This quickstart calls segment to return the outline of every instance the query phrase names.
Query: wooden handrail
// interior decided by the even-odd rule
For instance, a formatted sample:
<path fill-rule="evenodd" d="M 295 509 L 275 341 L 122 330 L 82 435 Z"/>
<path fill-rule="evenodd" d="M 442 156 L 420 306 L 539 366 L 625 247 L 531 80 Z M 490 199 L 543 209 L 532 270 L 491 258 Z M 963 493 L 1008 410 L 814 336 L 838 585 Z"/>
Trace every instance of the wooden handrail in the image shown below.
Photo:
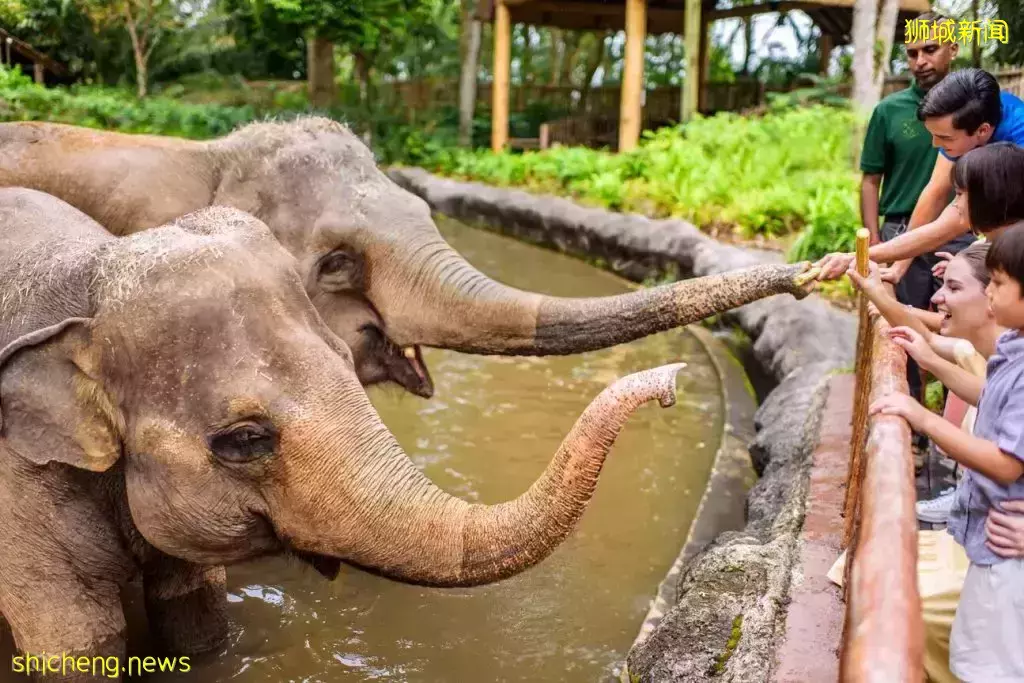
<path fill-rule="evenodd" d="M 917 524 L 914 504 L 916 496 L 910 427 L 902 417 L 867 415 L 870 404 L 891 393 L 908 393 L 906 353 L 888 338 L 889 325 L 879 315 L 868 315 L 866 301 L 861 296 L 857 352 L 854 427 L 845 510 L 844 545 L 847 551 L 845 594 L 847 606 L 842 648 L 840 679 L 847 683 L 923 682 L 924 630 L 917 576 Z M 861 229 L 857 239 L 858 271 L 867 275 L 867 234 Z"/>
<path fill-rule="evenodd" d="M 864 472 L 858 509 L 855 540 L 849 558 L 850 566 L 847 599 L 847 617 L 841 671 L 841 680 L 859 683 L 923 682 L 924 629 L 917 579 L 917 524 L 914 505 L 916 496 L 910 429 L 905 420 L 894 416 L 871 417 L 864 457 Z M 877 318 L 872 325 L 873 349 L 871 402 L 893 392 L 907 393 L 906 353 L 885 336 L 889 325 Z"/>

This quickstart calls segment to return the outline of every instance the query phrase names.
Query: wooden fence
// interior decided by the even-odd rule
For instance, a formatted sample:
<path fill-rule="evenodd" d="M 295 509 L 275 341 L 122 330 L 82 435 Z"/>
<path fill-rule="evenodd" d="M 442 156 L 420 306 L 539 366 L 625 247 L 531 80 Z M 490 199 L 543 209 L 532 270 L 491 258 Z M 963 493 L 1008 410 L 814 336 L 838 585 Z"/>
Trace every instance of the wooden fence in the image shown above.
<path fill-rule="evenodd" d="M 856 380 L 850 467 L 846 494 L 844 544 L 847 554 L 844 587 L 847 609 L 842 645 L 840 681 L 854 683 L 923 682 L 924 630 L 917 578 L 917 523 L 914 504 L 916 498 L 910 427 L 904 419 L 894 416 L 867 416 L 870 403 L 892 392 L 907 393 L 906 353 L 887 338 L 888 324 L 878 316 L 868 316 L 866 299 L 861 295 L 859 305 L 860 324 L 857 339 Z M 867 275 L 868 232 L 862 229 L 858 235 L 858 270 Z"/>
<path fill-rule="evenodd" d="M 510 87 L 509 104 L 511 112 L 521 113 L 532 107 L 544 106 L 554 118 L 547 122 L 541 137 L 550 143 L 617 148 L 620 90 L 617 85 L 588 88 L 534 84 L 517 84 Z M 378 104 L 392 111 L 404 111 L 409 122 L 415 122 L 418 113 L 458 106 L 458 85 L 448 78 L 386 83 L 376 87 L 374 95 Z M 705 83 L 703 113 L 750 110 L 765 103 L 767 94 L 787 92 L 803 86 L 799 84 L 783 88 L 768 88 L 754 79 L 740 79 L 732 83 Z M 681 87 L 671 86 L 645 90 L 642 111 L 642 130 L 652 130 L 680 120 Z M 995 74 L 1004 90 L 1024 98 L 1024 68 L 1001 68 Z M 909 74 L 886 78 L 881 95 L 886 96 L 909 85 Z M 478 84 L 476 104 L 479 110 L 489 109 L 491 102 L 492 88 L 489 82 Z M 853 85 L 846 83 L 831 88 L 836 95 L 850 96 Z M 536 146 L 540 141 L 535 139 L 530 143 Z"/>

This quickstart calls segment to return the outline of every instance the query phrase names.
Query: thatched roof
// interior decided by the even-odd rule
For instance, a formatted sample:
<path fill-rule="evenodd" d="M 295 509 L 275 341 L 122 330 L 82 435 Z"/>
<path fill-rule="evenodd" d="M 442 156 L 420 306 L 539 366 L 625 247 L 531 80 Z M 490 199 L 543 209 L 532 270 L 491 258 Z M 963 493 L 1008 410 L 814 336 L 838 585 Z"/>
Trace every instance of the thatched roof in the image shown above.
<path fill-rule="evenodd" d="M 624 28 L 625 0 L 507 0 L 512 22 L 577 30 L 619 30 Z M 774 12 L 800 10 L 806 13 L 824 32 L 833 36 L 836 45 L 848 44 L 851 38 L 853 0 L 810 0 L 767 2 L 719 10 L 717 0 L 702 0 L 702 13 L 705 20 L 712 20 Z M 682 33 L 684 24 L 684 0 L 648 0 L 647 34 Z M 901 0 L 896 40 L 903 42 L 905 21 L 931 9 L 929 0 Z M 481 0 L 478 5 L 478 17 L 485 21 L 493 21 L 494 0 Z"/>

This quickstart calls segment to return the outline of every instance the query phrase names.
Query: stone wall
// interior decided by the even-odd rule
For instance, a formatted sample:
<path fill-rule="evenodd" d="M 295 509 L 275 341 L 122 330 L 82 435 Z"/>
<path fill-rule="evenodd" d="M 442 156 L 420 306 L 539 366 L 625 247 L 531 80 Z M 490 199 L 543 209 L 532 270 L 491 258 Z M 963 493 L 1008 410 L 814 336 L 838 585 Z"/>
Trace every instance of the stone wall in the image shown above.
<path fill-rule="evenodd" d="M 815 296 L 799 301 L 786 294 L 745 305 L 721 317 L 750 336 L 754 358 L 776 384 L 756 411 L 749 452 L 759 479 L 747 495 L 745 528 L 722 533 L 667 579 L 675 582 L 675 603 L 636 643 L 628 655 L 626 681 L 766 681 L 771 679 L 775 648 L 780 639 L 806 499 L 810 456 L 817 440 L 829 375 L 853 368 L 856 319 Z M 720 244 L 682 220 L 659 220 L 583 207 L 567 200 L 438 178 L 418 169 L 392 169 L 391 179 L 427 201 L 433 210 L 466 222 L 587 259 L 635 281 L 666 277 L 702 277 L 759 263 L 783 261 L 781 254 Z"/>

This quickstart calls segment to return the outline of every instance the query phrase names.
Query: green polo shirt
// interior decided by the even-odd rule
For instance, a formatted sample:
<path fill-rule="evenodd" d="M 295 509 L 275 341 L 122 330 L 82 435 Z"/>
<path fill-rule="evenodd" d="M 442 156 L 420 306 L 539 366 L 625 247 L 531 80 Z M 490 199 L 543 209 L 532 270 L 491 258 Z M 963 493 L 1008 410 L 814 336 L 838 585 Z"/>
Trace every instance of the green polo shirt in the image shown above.
<path fill-rule="evenodd" d="M 932 145 L 931 135 L 917 117 L 917 108 L 925 92 L 914 83 L 910 87 L 887 96 L 874 109 L 866 133 L 860 161 L 861 171 L 868 174 L 882 174 L 883 180 L 879 208 L 880 216 L 912 213 L 920 194 L 930 179 L 938 152 Z"/>

